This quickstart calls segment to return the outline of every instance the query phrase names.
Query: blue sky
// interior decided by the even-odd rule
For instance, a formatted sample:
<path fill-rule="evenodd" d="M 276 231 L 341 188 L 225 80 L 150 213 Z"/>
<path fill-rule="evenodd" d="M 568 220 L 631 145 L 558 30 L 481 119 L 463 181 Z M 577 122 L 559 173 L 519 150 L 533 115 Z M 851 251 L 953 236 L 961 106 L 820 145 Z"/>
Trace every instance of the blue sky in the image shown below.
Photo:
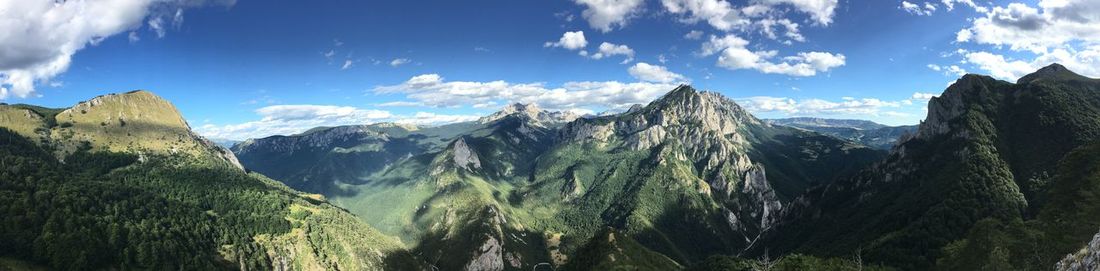
<path fill-rule="evenodd" d="M 1100 4 L 1083 0 L 1002 1 L 980 2 L 953 0 L 911 1 L 759 0 L 394 1 L 246 1 L 140 0 L 72 1 L 61 4 L 35 1 L 0 3 L 0 29 L 17 29 L 0 37 L 0 102 L 65 107 L 97 95 L 147 88 L 173 102 L 201 135 L 237 139 L 298 132 L 316 126 L 393 121 L 428 124 L 468 120 L 490 113 L 511 102 L 536 103 L 547 109 L 596 113 L 650 101 L 680 83 L 722 93 L 761 117 L 811 116 L 867 119 L 887 124 L 916 124 L 924 117 L 927 97 L 937 94 L 962 73 L 983 73 L 1008 81 L 1055 61 L 1091 77 L 1100 75 Z M 54 17 L 64 18 L 79 25 L 58 24 Z"/>

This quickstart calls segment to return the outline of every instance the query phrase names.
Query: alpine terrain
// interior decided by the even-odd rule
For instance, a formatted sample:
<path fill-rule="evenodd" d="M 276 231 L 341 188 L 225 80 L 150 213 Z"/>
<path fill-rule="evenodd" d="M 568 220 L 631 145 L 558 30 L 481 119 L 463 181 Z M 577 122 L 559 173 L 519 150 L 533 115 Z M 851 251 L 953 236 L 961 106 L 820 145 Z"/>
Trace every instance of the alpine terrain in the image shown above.
<path fill-rule="evenodd" d="M 1095 270 L 1100 202 L 1100 80 L 1080 76 L 1055 63 L 1011 83 L 980 75 L 965 75 L 928 103 L 928 115 L 918 127 L 889 127 L 865 121 L 807 118 L 760 120 L 726 96 L 681 85 L 645 105 L 638 104 L 621 113 L 594 116 L 544 110 L 533 104 L 513 104 L 477 120 L 436 126 L 384 123 L 314 128 L 299 134 L 248 139 L 227 149 L 197 135 L 171 103 L 145 90 L 105 95 L 61 109 L 24 105 L 0 105 L 0 254 L 0 267 L 11 269 L 480 270 L 854 270 Z"/>

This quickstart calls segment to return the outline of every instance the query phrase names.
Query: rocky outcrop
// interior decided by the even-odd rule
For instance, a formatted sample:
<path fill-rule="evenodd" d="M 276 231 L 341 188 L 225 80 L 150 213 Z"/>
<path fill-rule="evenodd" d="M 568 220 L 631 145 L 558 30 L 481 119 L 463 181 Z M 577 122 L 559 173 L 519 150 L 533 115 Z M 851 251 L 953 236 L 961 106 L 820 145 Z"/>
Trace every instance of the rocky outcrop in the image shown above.
<path fill-rule="evenodd" d="M 628 140 L 628 145 L 631 150 L 646 150 L 661 144 L 666 138 L 668 134 L 665 131 L 661 126 L 650 126 L 650 127 L 631 136 Z"/>
<path fill-rule="evenodd" d="M 1055 270 L 1062 271 L 1089 271 L 1100 270 L 1100 233 L 1098 233 L 1086 246 L 1076 253 L 1068 255 L 1055 265 Z"/>
<path fill-rule="evenodd" d="M 502 252 L 503 250 L 500 241 L 492 236 L 487 236 L 487 240 L 481 245 L 475 253 L 476 256 L 465 266 L 464 270 L 471 271 L 498 271 L 504 269 L 504 257 Z"/>
<path fill-rule="evenodd" d="M 767 180 L 763 165 L 757 164 L 745 173 L 744 181 L 740 191 L 742 195 L 747 196 L 750 200 L 747 202 L 759 204 L 760 208 L 752 208 L 750 215 L 759 221 L 759 228 L 766 229 L 770 227 L 778 218 L 783 205 Z"/>
<path fill-rule="evenodd" d="M 503 109 L 488 116 L 480 118 L 477 122 L 484 124 L 490 123 L 511 115 L 520 115 L 531 119 L 536 123 L 544 125 L 553 125 L 566 123 L 581 117 L 573 112 L 547 111 L 540 108 L 535 104 L 526 104 L 516 103 L 504 107 Z"/>
<path fill-rule="evenodd" d="M 935 136 L 947 133 L 952 130 L 949 126 L 949 121 L 956 118 L 965 112 L 965 102 L 963 96 L 966 91 L 970 89 L 984 88 L 987 83 L 996 80 L 985 76 L 969 74 L 959 79 L 953 84 L 941 95 L 930 99 L 928 103 L 928 113 L 926 118 L 921 124 L 916 134 L 915 138 L 929 139 Z"/>
<path fill-rule="evenodd" d="M 465 141 L 465 139 L 460 137 L 453 145 L 452 151 L 453 153 L 453 162 L 456 167 L 471 171 L 481 168 L 481 162 L 476 152 L 475 153 Z"/>

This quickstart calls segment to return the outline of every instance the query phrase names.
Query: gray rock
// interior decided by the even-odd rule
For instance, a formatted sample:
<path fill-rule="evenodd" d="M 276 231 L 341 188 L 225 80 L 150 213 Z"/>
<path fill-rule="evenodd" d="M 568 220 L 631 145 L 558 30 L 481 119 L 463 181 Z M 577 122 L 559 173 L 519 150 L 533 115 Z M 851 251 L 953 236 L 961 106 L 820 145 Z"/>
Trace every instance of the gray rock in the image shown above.
<path fill-rule="evenodd" d="M 456 167 L 462 168 L 471 171 L 481 168 L 481 163 L 477 155 L 467 144 L 463 138 L 459 138 L 454 144 L 453 149 L 453 161 Z"/>
<path fill-rule="evenodd" d="M 1058 262 L 1055 266 L 1055 270 L 1064 271 L 1089 271 L 1100 270 L 1100 233 L 1098 233 L 1086 246 L 1076 253 L 1067 255 L 1064 259 Z"/>

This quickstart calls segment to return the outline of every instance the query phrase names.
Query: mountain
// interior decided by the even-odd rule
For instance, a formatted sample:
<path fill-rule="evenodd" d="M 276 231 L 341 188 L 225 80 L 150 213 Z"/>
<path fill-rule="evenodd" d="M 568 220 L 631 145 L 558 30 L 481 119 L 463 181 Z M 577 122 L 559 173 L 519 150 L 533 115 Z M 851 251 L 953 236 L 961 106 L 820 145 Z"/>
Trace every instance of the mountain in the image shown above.
<path fill-rule="evenodd" d="M 806 188 L 827 183 L 881 158 L 884 153 L 836 138 L 807 131 L 764 123 L 721 95 L 681 86 L 654 102 L 617 114 L 582 118 L 538 109 L 530 105 L 512 105 L 478 121 L 409 131 L 387 132 L 364 126 L 326 128 L 289 137 L 273 137 L 245 142 L 233 148 L 247 168 L 276 177 L 289 170 L 301 173 L 285 180 L 289 185 L 319 192 L 387 234 L 399 236 L 431 265 L 443 269 L 527 269 L 541 263 L 582 270 L 608 265 L 599 257 L 591 258 L 592 253 L 620 259 L 652 260 L 653 255 L 664 255 L 670 260 L 657 266 L 681 266 L 713 254 L 734 254 L 746 247 L 773 221 L 781 208 Z M 348 159 L 349 155 L 327 150 L 347 149 L 373 143 L 377 148 L 360 148 L 362 157 L 385 157 L 378 159 Z M 340 129 L 355 129 L 348 140 L 312 140 Z M 606 250 L 621 246 L 625 254 Z M 307 180 L 313 184 L 304 187 L 296 180 Z M 318 159 L 305 158 L 319 152 Z"/>
<path fill-rule="evenodd" d="M 224 148 L 229 149 L 233 146 L 242 142 L 243 141 L 230 139 L 220 138 L 206 138 L 210 141 L 219 146 Z"/>
<path fill-rule="evenodd" d="M 238 161 L 229 150 L 217 146 L 193 133 L 188 125 L 173 105 L 148 91 L 137 90 L 123 94 L 112 94 L 100 96 L 65 109 L 52 109 L 23 105 L 0 106 L 0 116 L 4 121 L 5 127 L 33 140 L 45 142 L 50 145 L 60 158 L 86 147 L 94 151 L 129 152 L 141 155 L 148 154 L 170 154 L 183 153 L 204 158 L 209 157 L 240 167 Z"/>
<path fill-rule="evenodd" d="M 146 91 L 101 96 L 62 110 L 23 105 L 0 105 L 0 244 L 0 268 L 22 267 L 58 269 L 208 269 L 523 270 L 544 268 L 566 270 L 799 270 L 814 269 L 835 270 L 1090 270 L 1095 264 L 1100 208 L 1100 80 L 1082 77 L 1055 63 L 1013 83 L 979 75 L 965 75 L 928 103 L 928 117 L 914 130 L 900 137 L 887 152 L 819 129 L 884 130 L 869 122 L 816 119 L 760 120 L 723 95 L 682 85 L 649 103 L 615 114 L 582 117 L 517 103 L 476 121 L 431 127 L 388 123 L 315 128 L 297 135 L 252 139 L 233 145 L 232 154 L 193 133 L 171 104 Z"/>
<path fill-rule="evenodd" d="M 396 238 L 385 236 L 342 209 L 326 202 L 323 196 L 295 191 L 276 181 L 241 169 L 233 154 L 194 134 L 172 104 L 149 92 L 139 91 L 97 97 L 63 110 L 24 105 L 0 105 L 0 223 L 0 255 L 4 260 L 0 266 L 35 266 L 50 269 L 339 269 L 373 270 L 389 267 L 413 269 L 420 265 Z"/>
<path fill-rule="evenodd" d="M 809 117 L 792 117 L 794 118 L 772 119 L 768 119 L 764 121 L 770 122 L 768 123 L 807 129 L 824 127 L 843 128 L 849 128 L 859 130 L 871 130 L 889 127 L 888 126 L 865 120 L 841 119 L 832 119 Z"/>
<path fill-rule="evenodd" d="M 905 269 L 931 269 L 965 270 L 978 268 L 1011 269 L 1048 269 L 1064 255 L 1082 246 L 1100 226 L 1094 218 L 1100 205 L 1094 196 L 1100 171 L 1094 167 L 1100 147 L 1096 142 L 1100 133 L 1100 80 L 1083 77 L 1055 64 L 1022 78 L 1016 84 L 978 75 L 963 76 L 930 102 L 928 116 L 913 136 L 902 138 L 887 158 L 863 170 L 854 177 L 818 187 L 800 197 L 783 212 L 781 220 L 752 251 L 757 254 L 767 251 L 784 253 L 793 252 L 829 256 L 849 255 L 858 251 L 867 260 Z"/>
<path fill-rule="evenodd" d="M 914 125 L 902 126 L 888 126 L 864 120 L 829 119 L 805 117 L 800 117 L 796 118 L 774 119 L 764 120 L 772 124 L 788 126 L 812 131 L 860 143 L 876 149 L 888 150 L 896 143 L 898 139 L 907 134 L 914 133 L 918 126 Z"/>
<path fill-rule="evenodd" d="M 517 103 L 506 106 L 499 111 L 485 117 L 480 118 L 478 122 L 483 124 L 492 122 L 508 116 L 519 115 L 526 117 L 536 122 L 549 125 L 562 124 L 572 121 L 582 116 L 570 112 L 554 111 L 547 111 L 540 108 L 535 104 L 525 104 Z"/>

